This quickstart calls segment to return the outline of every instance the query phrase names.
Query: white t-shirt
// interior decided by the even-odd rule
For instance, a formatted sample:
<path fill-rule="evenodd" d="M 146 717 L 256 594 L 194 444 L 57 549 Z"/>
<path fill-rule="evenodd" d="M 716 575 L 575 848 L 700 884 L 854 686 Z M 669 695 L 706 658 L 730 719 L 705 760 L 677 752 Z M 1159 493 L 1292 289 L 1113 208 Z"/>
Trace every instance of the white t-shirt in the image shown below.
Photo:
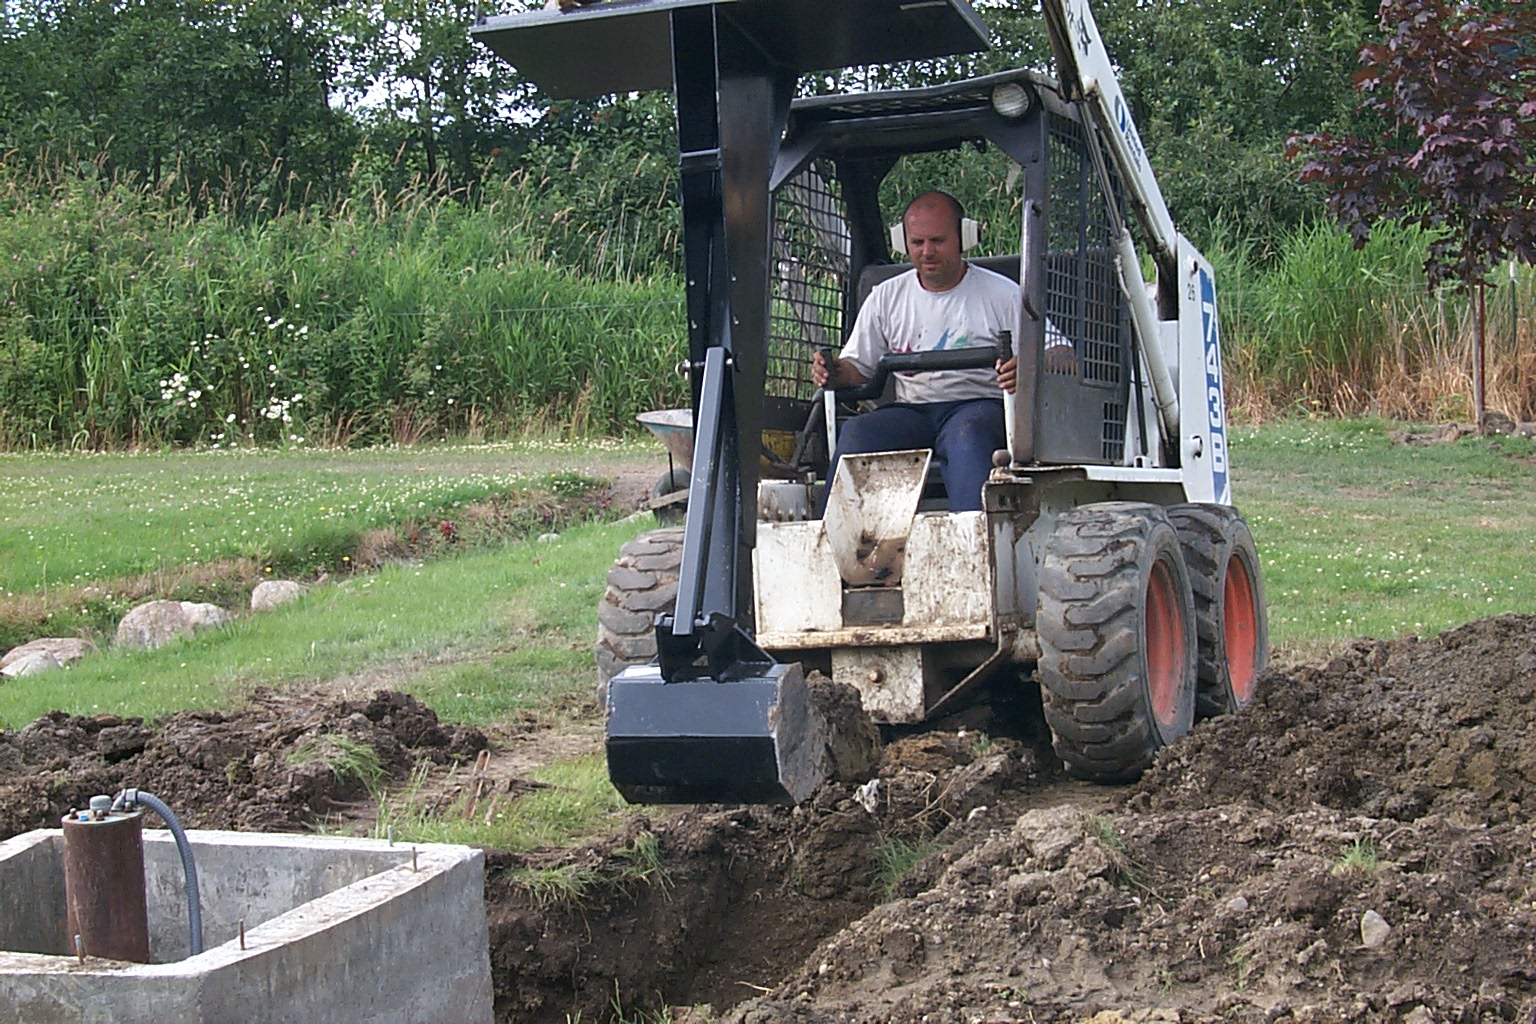
<path fill-rule="evenodd" d="M 1017 332 L 1020 298 L 1017 284 L 1004 276 L 970 264 L 958 285 L 944 292 L 930 292 L 921 286 L 915 268 L 879 284 L 870 293 L 859 312 L 853 330 L 839 357 L 850 361 L 867 377 L 872 377 L 879 358 L 886 353 L 908 353 L 996 345 L 1001 331 Z M 984 398 L 1001 399 L 994 368 L 896 376 L 896 401 L 917 404 Z"/>

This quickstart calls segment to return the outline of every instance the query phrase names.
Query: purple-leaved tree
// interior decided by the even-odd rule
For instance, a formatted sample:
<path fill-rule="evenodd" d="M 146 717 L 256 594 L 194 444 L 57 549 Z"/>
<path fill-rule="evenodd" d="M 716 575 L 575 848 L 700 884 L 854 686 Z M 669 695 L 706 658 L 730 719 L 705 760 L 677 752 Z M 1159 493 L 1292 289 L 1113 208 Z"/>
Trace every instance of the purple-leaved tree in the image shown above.
<path fill-rule="evenodd" d="M 1308 157 L 1299 174 L 1304 182 L 1321 182 L 1329 189 L 1328 209 L 1359 247 L 1379 220 L 1394 220 L 1420 226 L 1432 234 L 1425 270 L 1431 288 L 1448 281 L 1470 290 L 1474 305 L 1473 406 L 1480 426 L 1485 412 L 1483 369 L 1485 285 L 1491 267 L 1508 259 L 1536 263 L 1536 8 L 1521 0 L 1506 0 L 1495 8 L 1440 0 L 1383 0 L 1378 13 L 1385 39 L 1362 48 L 1355 83 L 1361 111 L 1376 115 L 1381 127 L 1375 137 L 1293 136 L 1290 151 Z"/>

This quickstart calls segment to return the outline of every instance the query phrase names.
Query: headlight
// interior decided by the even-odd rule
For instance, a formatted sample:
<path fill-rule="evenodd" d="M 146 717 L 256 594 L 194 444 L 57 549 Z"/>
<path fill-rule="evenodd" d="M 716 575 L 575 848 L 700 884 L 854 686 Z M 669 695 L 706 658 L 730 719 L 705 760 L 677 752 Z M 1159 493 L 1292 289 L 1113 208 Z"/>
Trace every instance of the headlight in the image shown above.
<path fill-rule="evenodd" d="M 991 97 L 992 106 L 999 115 L 1010 119 L 1022 116 L 1030 108 L 1030 96 L 1025 87 L 1016 82 L 1005 82 L 994 87 Z"/>

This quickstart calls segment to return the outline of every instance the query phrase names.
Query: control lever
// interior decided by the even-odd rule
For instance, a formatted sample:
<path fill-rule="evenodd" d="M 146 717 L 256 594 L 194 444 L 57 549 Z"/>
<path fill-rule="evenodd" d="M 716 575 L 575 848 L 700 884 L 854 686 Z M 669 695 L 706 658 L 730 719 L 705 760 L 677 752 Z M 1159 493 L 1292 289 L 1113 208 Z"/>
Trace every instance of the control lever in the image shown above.
<path fill-rule="evenodd" d="M 823 406 L 826 426 L 828 459 L 836 450 L 836 406 L 838 399 L 838 394 L 831 385 L 830 375 L 836 358 L 836 350 L 830 347 L 823 347 L 819 350 L 823 360 L 823 364 L 829 376 L 828 384 L 823 390 Z"/>
<path fill-rule="evenodd" d="M 836 394 L 838 400 L 856 401 L 877 399 L 883 394 L 890 375 L 894 373 L 921 373 L 993 368 L 999 357 L 1000 348 L 995 346 L 977 346 L 957 349 L 882 355 L 871 381 L 853 388 L 839 389 Z"/>

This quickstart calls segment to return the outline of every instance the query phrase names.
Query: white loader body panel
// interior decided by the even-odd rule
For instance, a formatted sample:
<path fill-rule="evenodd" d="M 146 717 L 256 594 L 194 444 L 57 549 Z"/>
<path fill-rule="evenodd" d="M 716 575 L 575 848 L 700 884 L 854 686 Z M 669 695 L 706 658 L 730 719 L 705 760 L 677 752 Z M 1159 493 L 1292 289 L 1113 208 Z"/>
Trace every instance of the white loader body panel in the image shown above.
<path fill-rule="evenodd" d="M 761 522 L 754 557 L 757 640 L 767 650 L 882 646 L 989 639 L 991 629 L 994 591 L 991 553 L 984 512 L 923 514 L 914 517 L 906 545 L 906 564 L 900 581 L 903 603 L 901 622 L 877 625 L 844 624 L 843 587 L 823 521 Z"/>
<path fill-rule="evenodd" d="M 1231 478 L 1225 410 L 1222 358 L 1214 273 L 1208 262 L 1183 235 L 1178 238 L 1180 278 L 1179 284 L 1180 404 L 1184 411 L 1180 444 L 1185 489 L 1190 501 L 1231 505 Z"/>

